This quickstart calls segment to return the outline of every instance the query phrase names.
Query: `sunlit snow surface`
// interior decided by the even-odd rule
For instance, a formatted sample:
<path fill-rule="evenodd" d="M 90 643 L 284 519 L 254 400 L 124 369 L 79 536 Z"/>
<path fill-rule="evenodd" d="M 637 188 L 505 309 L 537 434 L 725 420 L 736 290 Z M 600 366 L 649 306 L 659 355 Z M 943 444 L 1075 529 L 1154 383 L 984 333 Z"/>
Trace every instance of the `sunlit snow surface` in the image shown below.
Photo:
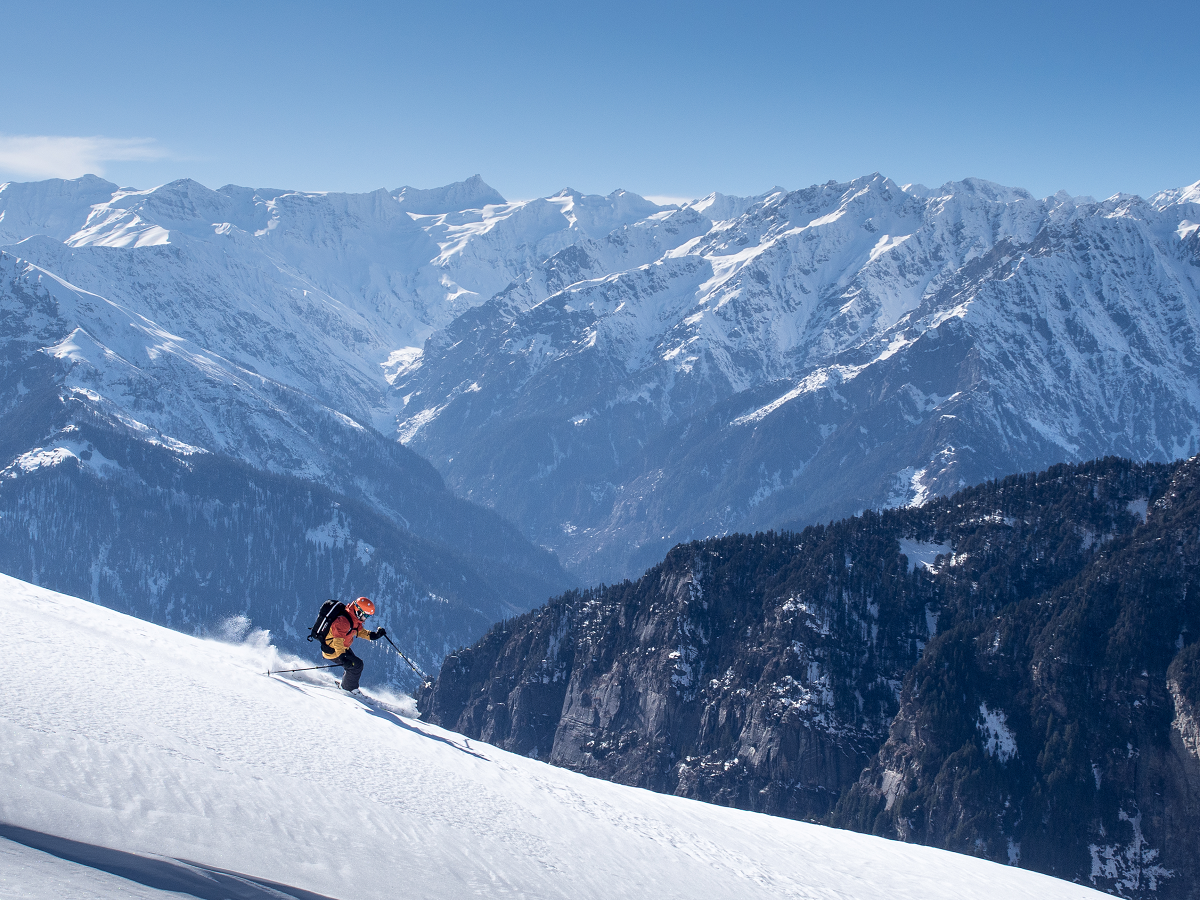
<path fill-rule="evenodd" d="M 176 859 L 335 898 L 459 898 L 475 896 L 541 898 L 906 898 L 1078 898 L 1103 896 L 1076 885 L 950 853 L 705 804 L 593 780 L 495 749 L 409 718 L 411 700 L 379 695 L 374 706 L 339 692 L 323 672 L 310 683 L 264 675 L 267 667 L 287 667 L 260 632 L 241 645 L 199 640 L 0 575 L 0 615 L 21 625 L 20 669 L 10 668 L 0 687 L 0 823 L 168 863 Z M 0 838 L 0 895 L 9 900 L 178 897 Z M 377 648 L 363 650 L 369 668 Z"/>

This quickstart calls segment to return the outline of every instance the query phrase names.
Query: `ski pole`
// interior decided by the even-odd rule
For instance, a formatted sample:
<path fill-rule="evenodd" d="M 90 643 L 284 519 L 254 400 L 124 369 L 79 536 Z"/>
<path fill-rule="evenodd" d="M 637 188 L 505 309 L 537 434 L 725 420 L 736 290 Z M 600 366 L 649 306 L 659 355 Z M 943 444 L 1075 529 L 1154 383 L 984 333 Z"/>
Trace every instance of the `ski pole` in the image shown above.
<path fill-rule="evenodd" d="M 330 665 L 325 665 L 315 666 L 285 670 L 276 670 L 273 672 L 269 668 L 265 675 L 280 674 L 336 667 L 340 667 L 340 664 L 334 664 Z"/>
<path fill-rule="evenodd" d="M 396 652 L 422 680 L 426 684 L 431 683 L 431 679 L 408 657 L 394 644 L 389 636 L 385 633 L 383 636 Z"/>

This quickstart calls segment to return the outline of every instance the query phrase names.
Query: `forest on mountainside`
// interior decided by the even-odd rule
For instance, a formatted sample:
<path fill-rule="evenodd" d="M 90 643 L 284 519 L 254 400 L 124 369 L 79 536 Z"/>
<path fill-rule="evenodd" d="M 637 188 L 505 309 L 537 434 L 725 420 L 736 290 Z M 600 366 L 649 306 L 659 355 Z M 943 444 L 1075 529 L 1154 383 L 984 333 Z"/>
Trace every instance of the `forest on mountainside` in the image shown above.
<path fill-rule="evenodd" d="M 20 477 L 0 473 L 0 572 L 192 634 L 217 633 L 225 621 L 238 616 L 271 633 L 276 646 L 310 656 L 315 650 L 305 640 L 322 600 L 366 595 L 381 598 L 379 620 L 423 668 L 435 668 L 447 652 L 485 632 L 492 622 L 525 610 L 571 583 L 550 553 L 532 548 L 501 518 L 452 496 L 425 463 L 399 470 L 390 481 L 389 506 L 409 514 L 393 516 L 363 500 L 292 475 L 264 472 L 222 454 L 179 451 L 128 435 L 129 429 L 77 404 L 43 405 L 35 402 L 4 419 L 0 443 L 26 441 L 28 433 L 61 433 L 70 445 L 25 455 Z M 368 684 L 389 681 L 411 689 L 418 684 L 410 668 L 396 656 L 380 651 L 367 673 Z M 397 446 L 396 455 L 413 456 Z"/>
<path fill-rule="evenodd" d="M 479 642 L 448 657 L 434 686 L 418 698 L 425 718 L 501 746 L 596 776 L 741 808 L 817 821 L 970 853 L 1079 881 L 1131 898 L 1197 896 L 1195 848 L 1200 840 L 1200 736 L 1196 715 L 1200 624 L 1196 576 L 1200 553 L 1200 459 L 1164 466 L 1111 458 L 993 481 L 917 507 L 875 512 L 799 531 L 738 535 L 677 546 L 639 580 L 569 594 L 495 627 Z"/>

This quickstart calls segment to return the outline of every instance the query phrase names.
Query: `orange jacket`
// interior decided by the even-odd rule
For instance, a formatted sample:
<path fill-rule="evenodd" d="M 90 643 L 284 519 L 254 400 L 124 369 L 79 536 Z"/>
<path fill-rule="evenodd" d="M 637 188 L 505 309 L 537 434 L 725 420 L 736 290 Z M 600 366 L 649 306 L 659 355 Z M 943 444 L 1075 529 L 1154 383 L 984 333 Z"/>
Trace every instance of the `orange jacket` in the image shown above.
<path fill-rule="evenodd" d="M 372 639 L 371 634 L 351 609 L 347 607 L 345 616 L 339 615 L 330 627 L 324 643 L 333 651 L 323 650 L 322 655 L 327 659 L 334 659 L 342 655 L 349 647 L 357 636 L 368 640 Z"/>

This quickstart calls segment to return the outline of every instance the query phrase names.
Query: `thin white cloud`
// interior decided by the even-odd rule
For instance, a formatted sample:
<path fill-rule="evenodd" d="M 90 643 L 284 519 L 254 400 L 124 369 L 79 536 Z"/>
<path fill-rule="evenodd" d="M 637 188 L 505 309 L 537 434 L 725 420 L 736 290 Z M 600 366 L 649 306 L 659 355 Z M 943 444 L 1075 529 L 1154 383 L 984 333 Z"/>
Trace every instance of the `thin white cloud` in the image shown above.
<path fill-rule="evenodd" d="M 114 162 L 154 160 L 164 158 L 167 154 L 153 139 L 141 138 L 76 137 L 68 136 L 0 135 L 0 171 L 35 178 L 74 178 L 86 174 L 104 175 L 106 164 Z"/>

